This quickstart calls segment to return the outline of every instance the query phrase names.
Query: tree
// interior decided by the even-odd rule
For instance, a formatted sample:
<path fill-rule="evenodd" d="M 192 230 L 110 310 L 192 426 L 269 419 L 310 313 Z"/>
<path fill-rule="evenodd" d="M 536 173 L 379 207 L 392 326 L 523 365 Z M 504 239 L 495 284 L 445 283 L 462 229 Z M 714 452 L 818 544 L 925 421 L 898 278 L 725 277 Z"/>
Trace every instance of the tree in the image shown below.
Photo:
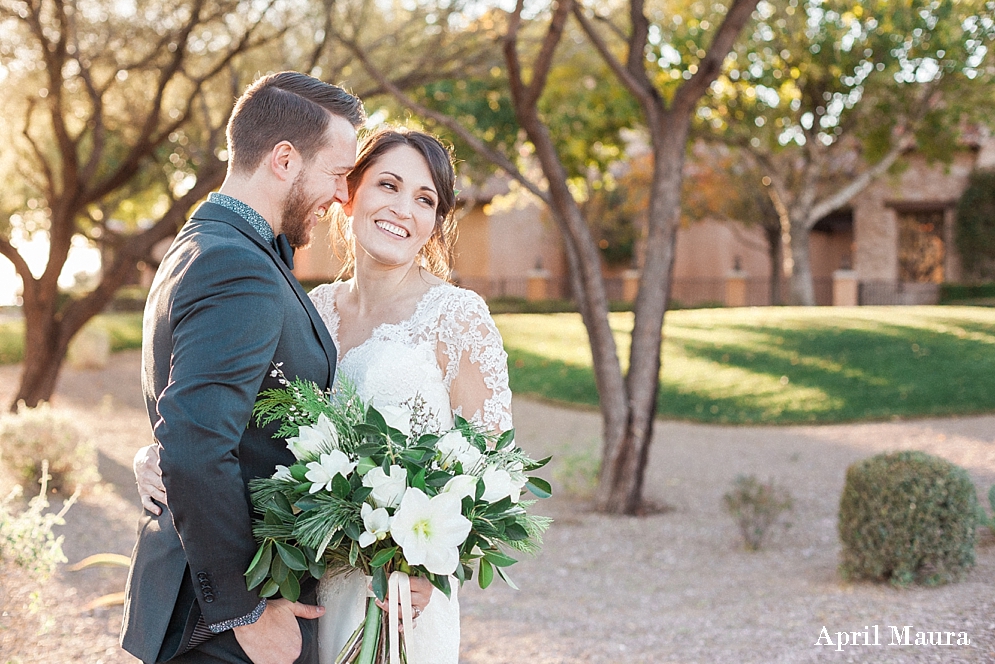
<path fill-rule="evenodd" d="M 501 25 L 499 37 L 504 57 L 509 99 L 518 125 L 527 141 L 528 161 L 539 166 L 541 177 L 530 177 L 520 165 L 520 153 L 510 155 L 454 118 L 407 94 L 365 56 L 363 44 L 348 40 L 369 74 L 408 109 L 447 128 L 478 153 L 487 158 L 545 203 L 563 238 L 572 289 L 589 337 L 602 414 L 604 446 L 596 505 L 604 512 L 632 514 L 642 509 L 642 491 L 658 391 L 663 318 L 668 304 L 676 231 L 680 216 L 681 177 L 691 116 L 700 98 L 717 76 L 722 62 L 756 4 L 756 0 L 733 0 L 727 12 L 722 6 L 710 46 L 686 61 L 687 77 L 671 86 L 658 86 L 656 56 L 650 57 L 660 47 L 641 0 L 629 3 L 629 31 L 613 30 L 627 54 L 621 59 L 593 24 L 594 20 L 583 6 L 570 0 L 560 0 L 531 20 L 525 17 L 524 1 L 519 1 L 514 10 L 497 20 L 498 13 L 488 17 L 492 31 Z M 608 305 L 597 240 L 570 185 L 569 155 L 557 141 L 542 107 L 554 70 L 555 57 L 572 15 L 606 64 L 635 101 L 650 136 L 653 164 L 641 281 L 637 300 L 628 371 L 624 375 L 608 316 Z M 546 20 L 544 30 L 531 40 L 540 19 Z"/>
<path fill-rule="evenodd" d="M 933 159 L 948 159 L 958 145 L 958 133 L 987 105 L 990 76 L 985 62 L 993 34 L 992 7 L 984 1 L 934 0 L 790 0 L 783 9 L 764 1 L 759 6 L 760 19 L 729 59 L 721 77 L 712 87 L 712 103 L 698 112 L 700 123 L 718 139 L 743 149 L 770 180 L 773 196 L 789 226 L 791 303 L 814 305 L 814 290 L 809 254 L 809 233 L 820 219 L 845 205 L 913 148 Z"/>
<path fill-rule="evenodd" d="M 22 399 L 30 408 L 51 397 L 70 340 L 92 316 L 101 311 L 156 243 L 176 233 L 190 207 L 224 179 L 223 128 L 233 91 L 239 88 L 236 58 L 281 36 L 283 17 L 268 6 L 242 0 L 198 0 L 133 4 L 114 2 L 79 3 L 72 0 L 0 0 L 0 23 L 6 39 L 0 49 L 6 117 L 4 158 L 19 164 L 19 180 L 0 200 L 0 253 L 12 262 L 22 280 L 25 323 L 25 358 L 21 381 L 12 408 Z M 85 295 L 67 301 L 59 297 L 58 281 L 73 241 L 79 235 L 105 249 L 106 262 L 98 285 Z M 14 231 L 22 236 L 46 231 L 50 246 L 45 271 L 36 278 L 12 241 Z"/>

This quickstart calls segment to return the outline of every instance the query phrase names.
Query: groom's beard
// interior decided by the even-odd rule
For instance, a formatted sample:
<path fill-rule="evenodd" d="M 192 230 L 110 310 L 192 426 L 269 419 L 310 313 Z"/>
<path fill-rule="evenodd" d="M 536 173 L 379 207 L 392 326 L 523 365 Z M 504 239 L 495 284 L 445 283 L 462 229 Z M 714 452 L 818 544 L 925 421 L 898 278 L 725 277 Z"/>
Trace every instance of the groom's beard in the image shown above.
<path fill-rule="evenodd" d="M 311 229 L 310 218 L 317 204 L 309 201 L 304 184 L 306 169 L 302 169 L 292 184 L 291 188 L 284 202 L 281 217 L 281 230 L 286 236 L 291 246 L 295 248 L 302 248 L 308 246 L 311 241 Z"/>

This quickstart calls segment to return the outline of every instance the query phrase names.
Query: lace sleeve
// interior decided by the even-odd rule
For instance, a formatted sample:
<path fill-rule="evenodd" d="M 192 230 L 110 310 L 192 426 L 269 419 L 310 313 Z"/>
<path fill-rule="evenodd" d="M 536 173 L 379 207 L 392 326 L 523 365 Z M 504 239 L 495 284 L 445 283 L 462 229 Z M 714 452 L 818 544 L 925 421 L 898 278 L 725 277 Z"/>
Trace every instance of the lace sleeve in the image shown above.
<path fill-rule="evenodd" d="M 439 324 L 440 365 L 445 367 L 445 383 L 449 390 L 453 412 L 495 431 L 504 431 L 512 428 L 511 393 L 508 383 L 507 357 L 501 337 L 482 298 L 475 293 L 459 289 L 457 298 L 445 307 Z"/>

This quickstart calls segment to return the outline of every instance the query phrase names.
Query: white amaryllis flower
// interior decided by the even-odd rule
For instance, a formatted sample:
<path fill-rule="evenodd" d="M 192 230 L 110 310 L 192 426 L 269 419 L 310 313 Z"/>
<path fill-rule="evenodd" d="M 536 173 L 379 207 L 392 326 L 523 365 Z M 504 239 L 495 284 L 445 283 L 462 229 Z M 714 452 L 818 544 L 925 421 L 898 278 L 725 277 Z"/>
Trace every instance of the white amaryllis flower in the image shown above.
<path fill-rule="evenodd" d="M 455 476 L 449 480 L 442 490 L 442 493 L 453 493 L 458 496 L 461 500 L 466 497 L 471 497 L 475 495 L 478 478 L 470 475 L 463 474 Z"/>
<path fill-rule="evenodd" d="M 276 468 L 276 472 L 273 474 L 272 479 L 287 481 L 294 481 L 289 469 L 287 466 L 277 465 Z"/>
<path fill-rule="evenodd" d="M 402 466 L 391 465 L 388 474 L 379 466 L 372 469 L 363 476 L 363 485 L 372 488 L 371 496 L 376 506 L 381 508 L 390 507 L 395 507 L 399 504 L 407 486 L 407 472 Z"/>
<path fill-rule="evenodd" d="M 481 499 L 488 502 L 496 502 L 510 495 L 512 502 L 517 503 L 520 497 L 521 491 L 525 484 L 525 479 L 515 479 L 507 470 L 496 467 L 489 467 L 484 471 L 482 479 L 485 488 Z"/>
<path fill-rule="evenodd" d="M 381 406 L 376 408 L 389 426 L 400 431 L 406 436 L 411 436 L 411 421 L 412 411 L 402 406 L 392 405 Z"/>
<path fill-rule="evenodd" d="M 461 463 L 464 472 L 469 473 L 477 464 L 483 455 L 475 446 L 470 443 L 460 431 L 454 430 L 444 435 L 436 444 L 440 457 L 440 464 L 443 469 L 447 469 L 457 462 Z"/>
<path fill-rule="evenodd" d="M 326 454 L 321 454 L 319 462 L 311 462 L 307 464 L 306 479 L 313 483 L 308 492 L 313 494 L 323 489 L 331 492 L 333 479 L 336 474 L 340 474 L 346 479 L 356 466 L 356 462 L 352 461 L 342 452 L 338 450 L 334 450 Z"/>
<path fill-rule="evenodd" d="M 315 459 L 319 454 L 336 450 L 339 444 L 337 431 L 327 416 L 320 414 L 317 421 L 314 425 L 306 425 L 299 428 L 298 436 L 287 438 L 287 446 L 298 460 Z"/>
<path fill-rule="evenodd" d="M 379 508 L 375 509 L 367 503 L 364 502 L 361 508 L 361 515 L 366 529 L 360 536 L 358 542 L 360 547 L 364 548 L 377 541 L 385 539 L 389 533 L 391 522 L 391 518 L 385 508 Z"/>
<path fill-rule="evenodd" d="M 442 493 L 430 498 L 418 488 L 410 488 L 405 492 L 390 528 L 392 538 L 401 548 L 408 563 L 412 565 L 423 565 L 429 572 L 437 574 L 452 574 L 459 563 L 458 547 L 464 542 L 471 529 L 471 522 L 462 515 L 460 498 L 454 492 Z"/>

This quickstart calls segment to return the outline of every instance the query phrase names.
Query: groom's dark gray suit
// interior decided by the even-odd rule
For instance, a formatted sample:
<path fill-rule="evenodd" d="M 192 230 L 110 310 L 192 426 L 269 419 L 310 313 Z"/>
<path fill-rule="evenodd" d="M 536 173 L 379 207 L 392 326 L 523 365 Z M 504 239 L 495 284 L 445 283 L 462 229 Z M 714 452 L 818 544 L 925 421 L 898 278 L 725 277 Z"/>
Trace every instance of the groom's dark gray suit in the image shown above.
<path fill-rule="evenodd" d="M 276 361 L 288 378 L 301 377 L 327 388 L 334 375 L 336 353 L 331 337 L 303 289 L 273 249 L 241 216 L 217 204 L 205 203 L 199 207 L 172 244 L 157 273 L 145 311 L 143 346 L 143 388 L 155 439 L 161 446 L 161 465 L 168 503 L 161 516 L 143 514 L 129 576 L 121 641 L 124 648 L 146 662 L 167 661 L 178 656 L 184 662 L 248 661 L 229 630 L 183 656 L 198 619 L 211 626 L 250 615 L 261 601 L 256 592 L 247 590 L 243 574 L 257 549 L 251 530 L 251 508 L 247 485 L 251 479 L 273 474 L 276 464 L 291 465 L 294 459 L 282 440 L 272 438 L 276 425 L 258 429 L 250 417 L 259 390 L 280 386 L 270 374 Z M 304 641 L 300 662 L 317 662 L 316 622 L 299 620 Z M 312 580 L 302 588 L 301 602 L 314 603 L 317 583 Z"/>

